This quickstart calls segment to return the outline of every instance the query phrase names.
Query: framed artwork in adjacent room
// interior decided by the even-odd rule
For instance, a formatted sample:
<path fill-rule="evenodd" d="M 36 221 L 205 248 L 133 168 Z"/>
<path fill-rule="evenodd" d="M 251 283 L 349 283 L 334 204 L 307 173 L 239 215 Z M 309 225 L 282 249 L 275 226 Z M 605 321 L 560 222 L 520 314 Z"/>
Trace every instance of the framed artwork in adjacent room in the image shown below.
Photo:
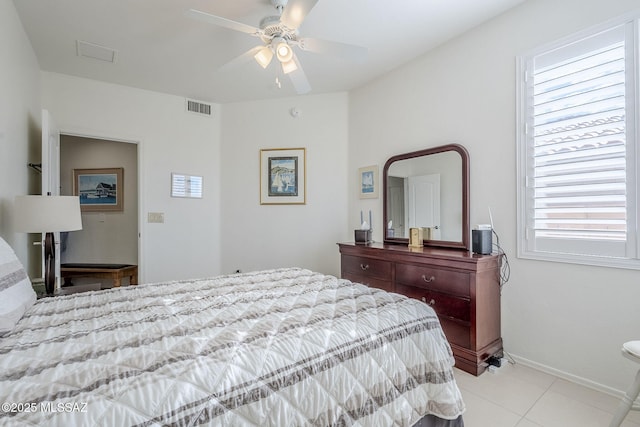
<path fill-rule="evenodd" d="M 306 204 L 306 148 L 278 148 L 276 149 L 260 149 L 260 204 Z"/>
<path fill-rule="evenodd" d="M 73 169 L 73 195 L 79 196 L 81 212 L 106 212 L 123 211 L 123 168 L 105 168 L 101 169 Z"/>

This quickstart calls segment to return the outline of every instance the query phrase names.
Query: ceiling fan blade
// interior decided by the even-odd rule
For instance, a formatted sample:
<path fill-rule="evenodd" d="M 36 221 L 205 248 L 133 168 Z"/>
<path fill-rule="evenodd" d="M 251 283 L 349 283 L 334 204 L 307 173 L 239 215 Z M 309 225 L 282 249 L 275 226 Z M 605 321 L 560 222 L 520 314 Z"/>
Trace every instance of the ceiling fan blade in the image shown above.
<path fill-rule="evenodd" d="M 368 50 L 364 47 L 326 40 L 311 38 L 304 38 L 299 41 L 299 46 L 302 50 L 312 52 L 314 53 L 327 54 L 350 60 L 361 61 L 366 58 Z"/>
<path fill-rule="evenodd" d="M 299 61 L 298 60 L 295 54 L 292 59 L 295 63 L 298 68 L 294 71 L 287 73 L 296 91 L 296 93 L 300 95 L 305 94 L 311 91 L 311 87 L 309 82 L 305 74 Z"/>
<path fill-rule="evenodd" d="M 290 29 L 298 29 L 307 15 L 319 0 L 289 0 L 280 18 L 281 22 Z"/>
<path fill-rule="evenodd" d="M 222 72 L 226 72 L 231 71 L 235 69 L 239 66 L 251 61 L 255 56 L 264 46 L 257 46 L 250 49 L 239 56 L 226 63 L 219 68 L 218 67 L 218 71 Z"/>
<path fill-rule="evenodd" d="M 255 27 L 214 15 L 194 9 L 190 9 L 185 12 L 185 15 L 191 18 L 233 30 L 257 36 L 261 33 L 261 30 Z"/>

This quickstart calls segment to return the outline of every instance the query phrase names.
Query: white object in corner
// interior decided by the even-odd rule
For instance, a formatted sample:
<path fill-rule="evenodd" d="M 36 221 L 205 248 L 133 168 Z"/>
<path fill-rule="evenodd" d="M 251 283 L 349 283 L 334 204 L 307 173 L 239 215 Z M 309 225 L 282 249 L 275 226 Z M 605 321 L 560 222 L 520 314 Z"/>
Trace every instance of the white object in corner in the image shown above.
<path fill-rule="evenodd" d="M 296 107 L 292 107 L 290 110 L 290 114 L 293 118 L 297 118 L 301 117 L 301 111 Z"/>

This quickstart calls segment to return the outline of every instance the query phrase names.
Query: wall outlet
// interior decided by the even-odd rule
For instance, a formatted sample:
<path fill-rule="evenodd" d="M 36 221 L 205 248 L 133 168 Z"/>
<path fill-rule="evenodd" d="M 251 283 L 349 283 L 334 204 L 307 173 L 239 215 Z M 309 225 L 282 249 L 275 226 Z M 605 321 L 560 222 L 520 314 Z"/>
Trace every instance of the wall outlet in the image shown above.
<path fill-rule="evenodd" d="M 164 213 L 158 212 L 148 212 L 148 223 L 164 223 Z"/>

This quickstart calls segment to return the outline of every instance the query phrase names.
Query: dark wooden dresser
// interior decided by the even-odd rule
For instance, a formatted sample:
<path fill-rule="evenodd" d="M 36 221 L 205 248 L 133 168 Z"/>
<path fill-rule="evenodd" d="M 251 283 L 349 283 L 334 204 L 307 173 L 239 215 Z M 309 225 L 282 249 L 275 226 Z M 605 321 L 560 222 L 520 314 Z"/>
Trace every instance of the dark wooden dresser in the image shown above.
<path fill-rule="evenodd" d="M 458 368 L 477 376 L 487 368 L 490 356 L 503 357 L 500 318 L 500 300 L 499 257 L 495 255 L 477 255 L 465 250 L 432 247 L 412 248 L 405 245 L 379 244 L 357 245 L 353 243 L 339 243 L 341 258 L 341 277 L 346 279 L 418 299 L 432 306 L 439 318 L 446 336 L 452 348 Z"/>

